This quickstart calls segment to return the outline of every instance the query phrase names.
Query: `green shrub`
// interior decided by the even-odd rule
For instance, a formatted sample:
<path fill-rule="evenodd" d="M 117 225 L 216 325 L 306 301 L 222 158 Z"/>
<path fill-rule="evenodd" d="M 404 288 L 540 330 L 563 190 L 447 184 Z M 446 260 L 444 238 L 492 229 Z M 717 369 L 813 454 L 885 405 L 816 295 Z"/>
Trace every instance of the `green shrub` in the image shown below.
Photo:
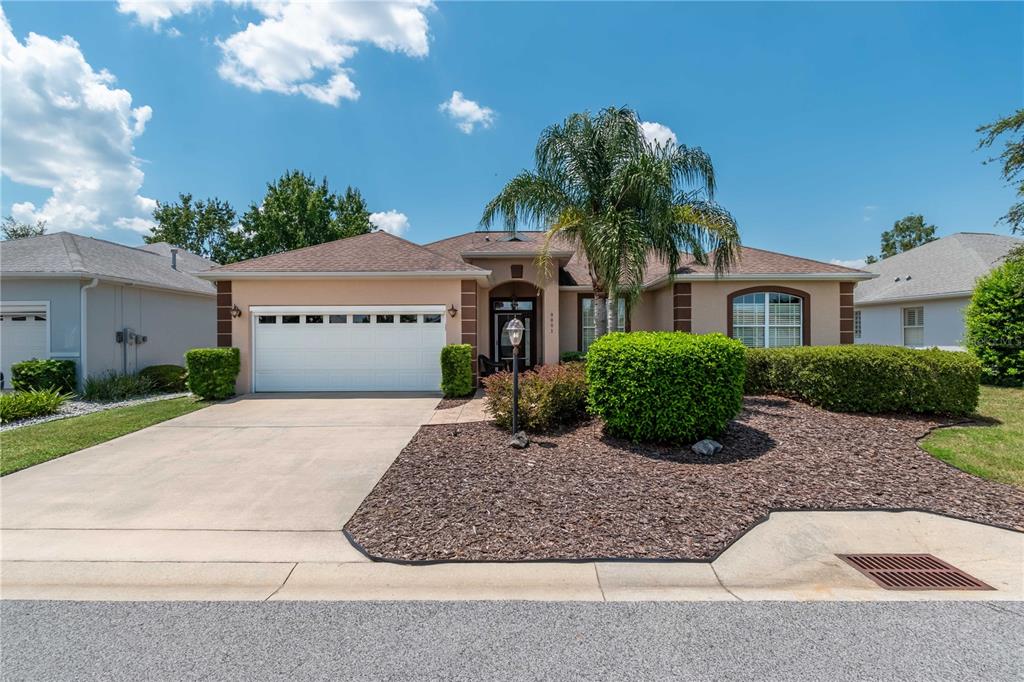
<path fill-rule="evenodd" d="M 561 363 L 582 362 L 586 362 L 586 353 L 578 351 L 566 351 L 561 354 Z"/>
<path fill-rule="evenodd" d="M 968 353 L 934 349 L 920 350 L 894 346 L 844 345 L 757 350 L 751 349 L 747 352 L 749 378 L 746 385 L 748 394 L 772 393 L 800 400 L 832 411 L 877 413 L 898 412 L 968 415 L 976 408 L 979 394 L 980 363 Z"/>
<path fill-rule="evenodd" d="M 978 280 L 970 303 L 965 314 L 967 346 L 982 364 L 982 380 L 986 383 L 1010 386 L 1024 386 L 1024 247 L 1010 254 L 1003 264 Z"/>
<path fill-rule="evenodd" d="M 150 394 L 155 391 L 155 386 L 152 380 L 139 374 L 122 374 L 112 371 L 88 377 L 83 383 L 82 396 L 85 400 L 101 402 L 112 402 L 126 400 Z"/>
<path fill-rule="evenodd" d="M 187 372 L 187 384 L 190 391 L 201 398 L 218 400 L 227 398 L 235 394 L 235 381 L 240 369 L 240 353 L 238 348 L 196 348 L 186 352 L 185 357 Z"/>
<path fill-rule="evenodd" d="M 590 346 L 586 366 L 590 410 L 603 418 L 610 434 L 636 441 L 671 442 L 691 442 L 721 433 L 725 427 L 741 410 L 746 363 L 744 346 L 740 342 L 719 334 L 697 335 L 675 332 L 633 332 L 608 334 L 599 338 Z"/>
<path fill-rule="evenodd" d="M 56 359 L 45 360 L 33 359 L 13 364 L 11 368 L 11 385 L 16 390 L 27 391 L 33 389 L 53 389 L 61 393 L 73 393 L 76 387 L 75 364 L 74 360 Z"/>
<path fill-rule="evenodd" d="M 547 431 L 560 426 L 567 426 L 580 422 L 586 415 L 586 397 L 587 393 L 584 366 L 578 362 L 559 365 L 545 365 L 520 374 L 519 412 L 521 429 L 536 432 Z M 501 428 L 510 428 L 512 420 L 512 390 L 513 376 L 511 372 L 505 371 L 484 378 L 487 407 Z"/>
<path fill-rule="evenodd" d="M 182 392 L 186 391 L 186 371 L 184 367 L 170 364 L 149 366 L 139 372 L 139 376 L 147 379 L 152 383 L 154 390 L 171 393 Z"/>
<path fill-rule="evenodd" d="M 474 392 L 473 373 L 473 350 L 470 344 L 453 344 L 442 347 L 440 360 L 442 374 L 441 388 L 445 397 L 456 398 L 467 396 Z"/>
<path fill-rule="evenodd" d="M 0 394 L 0 423 L 4 423 L 57 413 L 56 412 L 69 396 L 53 389 L 28 389 L 30 390 Z"/>

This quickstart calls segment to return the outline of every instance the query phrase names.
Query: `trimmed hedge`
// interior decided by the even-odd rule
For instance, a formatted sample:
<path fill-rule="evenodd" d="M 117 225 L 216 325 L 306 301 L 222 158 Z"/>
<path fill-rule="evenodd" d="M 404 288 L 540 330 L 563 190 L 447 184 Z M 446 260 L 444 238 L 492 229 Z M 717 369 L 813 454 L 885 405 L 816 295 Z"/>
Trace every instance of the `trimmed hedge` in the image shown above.
<path fill-rule="evenodd" d="M 41 390 L 52 389 L 62 393 L 74 393 L 76 388 L 76 366 L 74 360 L 58 359 L 34 359 L 13 364 L 11 368 L 11 385 L 15 390 L 26 391 L 37 389 Z"/>
<path fill-rule="evenodd" d="M 831 411 L 877 413 L 903 412 L 953 415 L 957 416 L 971 414 L 978 404 L 981 364 L 968 353 L 934 349 L 920 350 L 894 346 L 844 345 L 769 349 L 748 349 L 746 392 L 751 395 L 772 393 L 799 400 Z"/>
<path fill-rule="evenodd" d="M 978 279 L 970 304 L 965 313 L 967 346 L 981 362 L 983 369 L 982 380 L 986 383 L 1009 386 L 1024 386 L 1024 246 L 1008 255 L 1005 263 Z"/>
<path fill-rule="evenodd" d="M 187 351 L 185 355 L 188 389 L 194 394 L 204 399 L 220 400 L 235 395 L 235 381 L 240 369 L 240 353 L 238 348 L 198 348 Z"/>
<path fill-rule="evenodd" d="M 586 367 L 590 410 L 603 418 L 610 434 L 636 441 L 671 442 L 691 442 L 721 433 L 727 425 L 741 410 L 746 362 L 745 348 L 740 342 L 719 334 L 696 335 L 678 332 L 632 332 L 608 334 L 597 339 L 588 350 Z"/>
<path fill-rule="evenodd" d="M 184 367 L 171 364 L 149 366 L 138 372 L 139 376 L 148 379 L 152 384 L 155 390 L 171 393 L 186 391 L 186 371 Z"/>
<path fill-rule="evenodd" d="M 576 362 L 559 365 L 544 365 L 520 374 L 519 412 L 521 429 L 536 432 L 548 431 L 557 427 L 575 424 L 586 417 L 587 386 L 583 364 Z M 510 428 L 512 420 L 512 372 L 503 371 L 484 378 L 487 407 L 501 428 Z"/>
<path fill-rule="evenodd" d="M 457 398 L 467 396 L 474 392 L 472 346 L 468 344 L 454 344 L 443 346 L 440 358 L 442 378 L 441 383 L 441 388 L 445 397 L 450 398 Z"/>
<path fill-rule="evenodd" d="M 68 396 L 53 389 L 32 389 L 24 391 L 0 394 L 0 423 L 4 423 L 56 413 Z"/>

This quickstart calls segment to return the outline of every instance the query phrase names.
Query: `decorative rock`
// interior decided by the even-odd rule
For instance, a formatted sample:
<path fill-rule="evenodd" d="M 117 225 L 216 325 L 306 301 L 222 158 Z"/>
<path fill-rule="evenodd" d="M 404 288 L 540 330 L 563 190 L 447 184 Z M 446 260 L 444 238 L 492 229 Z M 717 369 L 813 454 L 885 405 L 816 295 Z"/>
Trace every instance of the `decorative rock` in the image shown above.
<path fill-rule="evenodd" d="M 722 450 L 723 446 L 715 440 L 709 439 L 704 439 L 691 446 L 691 450 L 695 453 L 702 456 L 713 456 Z"/>
<path fill-rule="evenodd" d="M 525 449 L 529 444 L 529 440 L 524 430 L 513 434 L 510 444 L 513 447 L 519 449 Z"/>

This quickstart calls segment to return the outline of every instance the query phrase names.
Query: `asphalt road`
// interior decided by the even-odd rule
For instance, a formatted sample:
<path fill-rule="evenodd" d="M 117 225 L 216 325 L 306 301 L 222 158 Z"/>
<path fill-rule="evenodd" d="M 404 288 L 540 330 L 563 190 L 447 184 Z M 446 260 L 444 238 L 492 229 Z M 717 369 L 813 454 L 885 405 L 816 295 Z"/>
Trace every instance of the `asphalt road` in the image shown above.
<path fill-rule="evenodd" d="M 382 602 L 176 603 L 4 602 L 0 602 L 0 662 L 3 680 L 176 679 L 547 679 L 856 680 L 1024 680 L 1024 603 L 678 603 Z"/>

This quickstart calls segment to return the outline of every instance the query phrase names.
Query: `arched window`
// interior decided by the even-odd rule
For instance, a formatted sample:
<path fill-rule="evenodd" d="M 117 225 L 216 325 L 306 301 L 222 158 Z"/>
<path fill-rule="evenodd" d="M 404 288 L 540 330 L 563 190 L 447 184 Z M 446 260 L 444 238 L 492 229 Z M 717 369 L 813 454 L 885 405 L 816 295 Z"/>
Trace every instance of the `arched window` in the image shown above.
<path fill-rule="evenodd" d="M 794 294 L 774 291 L 745 292 L 731 297 L 731 335 L 751 348 L 799 346 L 805 343 L 804 335 L 805 323 L 804 314 L 805 298 Z"/>

